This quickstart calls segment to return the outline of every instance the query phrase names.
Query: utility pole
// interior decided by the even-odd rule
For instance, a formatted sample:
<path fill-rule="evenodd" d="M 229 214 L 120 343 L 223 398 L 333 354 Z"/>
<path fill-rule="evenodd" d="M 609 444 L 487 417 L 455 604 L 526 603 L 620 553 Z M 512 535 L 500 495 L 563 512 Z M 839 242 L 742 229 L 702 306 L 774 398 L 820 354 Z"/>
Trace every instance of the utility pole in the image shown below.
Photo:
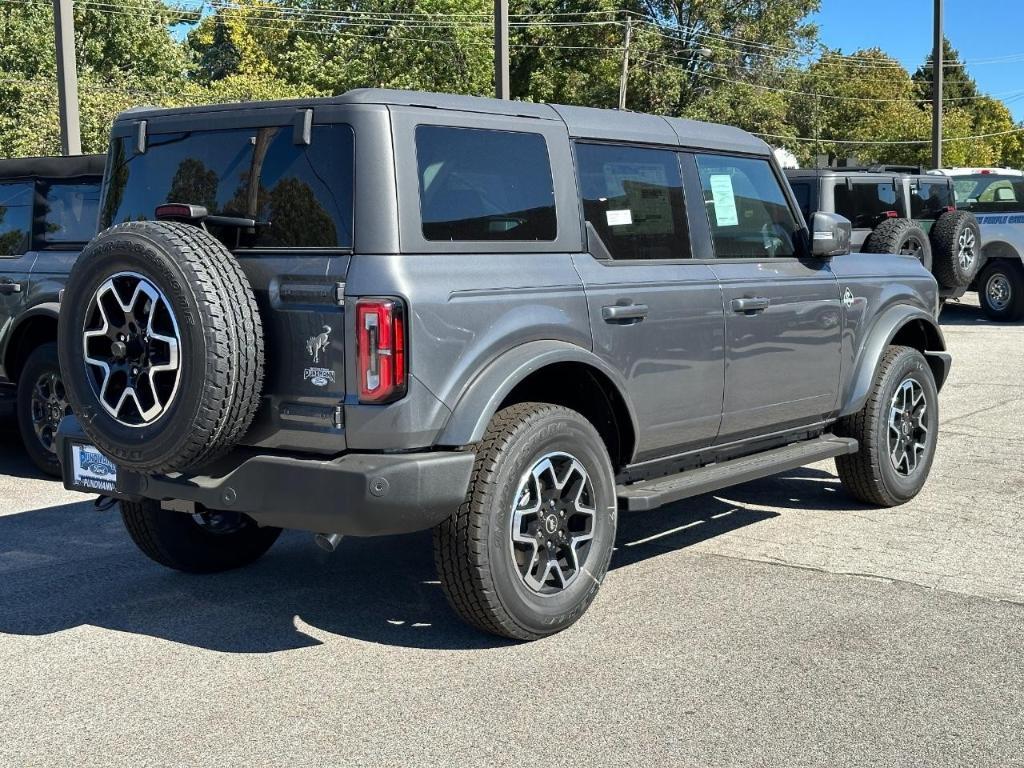
<path fill-rule="evenodd" d="M 510 78 L 509 51 L 509 23 L 508 0 L 494 0 L 494 61 L 495 71 L 494 75 L 496 98 L 506 100 L 510 98 L 510 91 L 509 82 Z"/>
<path fill-rule="evenodd" d="M 59 117 L 62 149 L 63 155 L 81 155 L 81 147 L 78 88 L 73 12 L 73 0 L 53 0 L 55 28 L 55 39 L 59 105 Z"/>
<path fill-rule="evenodd" d="M 932 166 L 937 169 L 942 167 L 943 143 L 942 127 L 944 66 L 943 61 L 944 44 L 943 27 L 943 0 L 935 0 L 934 15 L 934 33 L 932 75 L 932 94 L 933 108 L 932 131 Z"/>
<path fill-rule="evenodd" d="M 626 110 L 629 62 L 632 28 L 631 18 L 627 17 L 625 24 L 625 38 L 620 75 L 618 110 Z"/>

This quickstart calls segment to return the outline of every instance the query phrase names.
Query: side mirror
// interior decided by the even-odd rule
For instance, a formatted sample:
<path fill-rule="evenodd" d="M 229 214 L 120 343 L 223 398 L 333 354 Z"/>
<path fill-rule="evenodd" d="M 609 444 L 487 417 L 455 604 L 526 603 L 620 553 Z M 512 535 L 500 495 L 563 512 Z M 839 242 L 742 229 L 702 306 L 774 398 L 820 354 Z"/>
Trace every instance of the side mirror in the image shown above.
<path fill-rule="evenodd" d="M 843 255 L 850 253 L 852 226 L 851 222 L 844 217 L 834 213 L 815 212 L 812 217 L 811 225 L 812 251 L 813 256 L 824 258 Z"/>

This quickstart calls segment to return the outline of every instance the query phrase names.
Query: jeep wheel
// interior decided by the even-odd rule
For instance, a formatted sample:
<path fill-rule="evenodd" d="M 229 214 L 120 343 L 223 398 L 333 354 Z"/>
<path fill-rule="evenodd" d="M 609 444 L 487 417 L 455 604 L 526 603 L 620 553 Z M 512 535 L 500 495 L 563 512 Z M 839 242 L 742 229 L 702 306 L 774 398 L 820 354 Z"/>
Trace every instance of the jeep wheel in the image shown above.
<path fill-rule="evenodd" d="M 57 455 L 55 437 L 60 420 L 71 412 L 61 375 L 56 343 L 51 342 L 39 346 L 28 356 L 18 380 L 17 399 L 17 415 L 20 433 L 28 456 L 39 470 L 48 475 L 58 477 L 62 474 Z"/>
<path fill-rule="evenodd" d="M 179 222 L 147 222 L 125 223 L 102 232 L 83 250 L 68 279 L 59 329 L 59 346 L 63 377 L 72 407 L 86 433 L 101 451 L 126 468 L 154 475 L 193 469 L 210 462 L 234 446 L 248 428 L 259 404 L 263 377 L 263 331 L 253 292 L 237 261 L 222 244 L 202 229 Z"/>
<path fill-rule="evenodd" d="M 912 255 L 920 261 L 928 271 L 932 270 L 933 259 L 931 245 L 925 232 L 911 220 L 897 218 L 887 220 L 878 225 L 865 242 L 863 250 L 868 253 Z"/>
<path fill-rule="evenodd" d="M 242 567 L 255 561 L 267 552 L 282 532 L 280 528 L 258 526 L 251 518 L 236 512 L 203 511 L 193 515 L 182 512 L 165 510 L 155 501 L 145 500 L 141 502 L 119 502 L 124 524 L 131 538 L 142 553 L 157 563 L 176 570 L 189 573 L 214 573 Z"/>
<path fill-rule="evenodd" d="M 1018 262 L 999 260 L 989 262 L 982 270 L 977 281 L 978 294 L 981 307 L 987 317 L 993 320 L 1007 322 L 1015 322 L 1024 318 L 1024 267 Z"/>
<path fill-rule="evenodd" d="M 532 640 L 558 632 L 576 622 L 594 599 L 610 563 L 616 528 L 616 494 L 612 468 L 605 445 L 592 425 L 577 412 L 549 404 L 525 403 L 506 408 L 495 415 L 481 443 L 466 500 L 454 515 L 434 529 L 434 551 L 440 581 L 453 608 L 468 623 L 486 632 L 518 640 Z"/>
<path fill-rule="evenodd" d="M 981 241 L 980 230 L 974 215 L 966 211 L 950 211 L 940 216 L 931 231 L 931 238 L 933 249 L 934 273 L 939 284 L 947 288 L 960 288 L 968 286 L 974 277 L 978 265 Z"/>
<path fill-rule="evenodd" d="M 883 507 L 891 507 L 907 502 L 918 494 L 928 477 L 936 448 L 938 425 L 938 396 L 933 374 L 921 352 L 909 347 L 894 346 L 888 349 L 879 366 L 873 387 L 863 408 L 859 412 L 841 420 L 836 429 L 837 434 L 856 438 L 861 446 L 856 454 L 836 458 L 836 465 L 839 477 L 848 492 L 863 502 Z"/>

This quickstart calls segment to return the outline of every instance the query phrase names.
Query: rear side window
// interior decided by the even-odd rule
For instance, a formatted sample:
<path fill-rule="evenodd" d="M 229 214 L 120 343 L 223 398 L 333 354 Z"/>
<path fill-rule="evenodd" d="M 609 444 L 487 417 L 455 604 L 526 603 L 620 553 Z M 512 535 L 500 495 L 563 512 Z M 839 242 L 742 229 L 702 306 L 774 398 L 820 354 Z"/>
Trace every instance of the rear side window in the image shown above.
<path fill-rule="evenodd" d="M 980 174 L 972 176 L 959 177 L 954 180 L 957 205 L 960 209 L 981 213 L 1007 213 L 1024 211 L 1024 177 L 1012 176 L 999 176 L 988 174 Z"/>
<path fill-rule="evenodd" d="M 540 134 L 482 129 L 421 125 L 416 128 L 416 144 L 422 229 L 425 239 L 433 241 L 550 241 L 556 239 L 557 229 L 553 182 L 546 142 Z"/>
<path fill-rule="evenodd" d="M 954 196 L 950 185 L 944 178 L 933 182 L 915 179 L 910 182 L 910 204 L 911 218 L 918 219 L 936 219 L 954 206 Z"/>
<path fill-rule="evenodd" d="M 888 217 L 898 215 L 897 191 L 893 181 L 854 181 L 848 184 L 845 179 L 838 179 L 834 191 L 835 212 L 850 220 L 854 228 L 863 229 L 872 229 Z"/>
<path fill-rule="evenodd" d="M 782 187 L 767 160 L 716 155 L 696 155 L 714 245 L 716 258 L 768 258 L 796 256 L 800 227 L 789 206 Z"/>
<path fill-rule="evenodd" d="M 98 182 L 53 182 L 40 182 L 36 227 L 37 238 L 42 247 L 86 243 L 96 234 L 99 209 L 100 186 Z"/>
<path fill-rule="evenodd" d="M 27 182 L 0 184 L 0 257 L 18 256 L 24 254 L 29 248 L 32 220 L 33 186 Z"/>
<path fill-rule="evenodd" d="M 792 182 L 791 186 L 795 197 L 803 215 L 806 221 L 810 223 L 811 215 L 815 212 L 812 208 L 812 197 L 811 190 L 812 186 L 810 182 Z"/>
<path fill-rule="evenodd" d="M 231 247 L 250 248 L 350 248 L 352 244 L 353 170 L 354 137 L 351 128 L 343 124 L 313 126 L 311 145 L 294 144 L 292 126 L 200 131 L 150 135 L 145 154 L 134 154 L 131 139 L 115 140 L 112 150 L 115 154 L 103 208 L 102 227 L 130 220 L 154 219 L 155 209 L 165 203 L 184 203 L 204 206 L 212 214 L 255 219 L 258 223 L 254 234 L 237 228 L 210 226 L 211 231 Z"/>
<path fill-rule="evenodd" d="M 691 257 L 682 181 L 676 152 L 662 150 L 579 143 L 575 148 L 584 215 L 602 239 L 613 259 L 678 259 Z"/>

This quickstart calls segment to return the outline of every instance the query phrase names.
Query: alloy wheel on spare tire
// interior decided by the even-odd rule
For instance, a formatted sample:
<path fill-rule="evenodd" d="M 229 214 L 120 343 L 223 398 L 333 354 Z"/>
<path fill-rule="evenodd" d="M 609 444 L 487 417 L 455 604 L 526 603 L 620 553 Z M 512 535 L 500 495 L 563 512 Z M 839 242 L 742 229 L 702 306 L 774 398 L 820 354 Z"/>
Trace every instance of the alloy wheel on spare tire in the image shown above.
<path fill-rule="evenodd" d="M 932 271 L 933 257 L 930 241 L 922 228 L 909 219 L 894 218 L 885 221 L 878 225 L 865 242 L 863 250 L 870 253 L 911 255 L 918 259 L 928 271 Z"/>
<path fill-rule="evenodd" d="M 949 288 L 963 288 L 968 286 L 973 279 L 978 268 L 981 243 L 980 228 L 974 215 L 967 211 L 949 211 L 940 216 L 931 231 L 931 237 L 935 278 L 943 286 Z"/>
<path fill-rule="evenodd" d="M 205 230 L 181 222 L 130 222 L 110 228 L 97 236 L 79 256 L 66 285 L 59 328 L 59 350 L 64 383 L 69 399 L 84 431 L 100 450 L 128 469 L 154 474 L 193 470 L 215 459 L 235 445 L 251 423 L 260 402 L 264 364 L 262 325 L 252 288 L 238 263 L 225 247 Z"/>

